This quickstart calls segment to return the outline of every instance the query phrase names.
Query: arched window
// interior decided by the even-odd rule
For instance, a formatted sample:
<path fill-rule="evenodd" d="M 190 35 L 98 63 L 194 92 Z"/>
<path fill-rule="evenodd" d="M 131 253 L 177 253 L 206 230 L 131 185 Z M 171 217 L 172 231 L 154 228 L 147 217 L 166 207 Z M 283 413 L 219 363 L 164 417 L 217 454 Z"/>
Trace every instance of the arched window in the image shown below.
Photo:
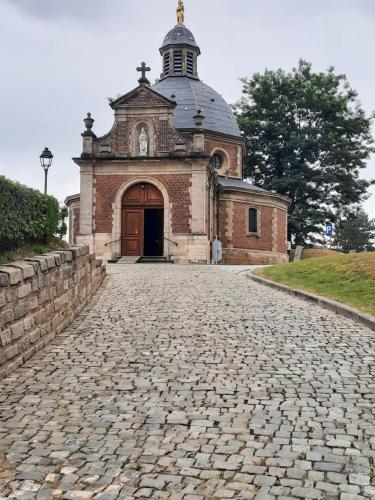
<path fill-rule="evenodd" d="M 258 210 L 255 208 L 249 208 L 248 211 L 248 232 L 251 233 L 258 233 Z"/>

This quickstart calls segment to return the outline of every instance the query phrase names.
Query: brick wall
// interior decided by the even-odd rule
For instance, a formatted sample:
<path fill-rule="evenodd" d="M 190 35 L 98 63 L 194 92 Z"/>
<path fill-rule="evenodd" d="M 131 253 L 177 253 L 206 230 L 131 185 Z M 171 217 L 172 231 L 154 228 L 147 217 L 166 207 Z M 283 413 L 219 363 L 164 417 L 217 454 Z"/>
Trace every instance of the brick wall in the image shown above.
<path fill-rule="evenodd" d="M 234 247 L 239 248 L 268 251 L 272 251 L 273 247 L 273 208 L 264 206 L 256 207 L 260 212 L 260 231 L 259 236 L 252 235 L 248 235 L 247 218 L 248 204 L 233 202 L 233 234 L 232 239 Z"/>
<path fill-rule="evenodd" d="M 248 203 L 225 200 L 221 200 L 220 205 L 219 220 L 220 236 L 225 252 L 225 263 L 232 264 L 271 264 L 283 260 L 282 254 L 286 255 L 287 249 L 286 235 L 287 215 L 286 211 L 271 206 L 257 205 L 253 200 Z M 259 223 L 259 231 L 258 235 L 252 235 L 248 234 L 248 226 L 247 211 L 250 206 L 258 209 L 260 214 Z"/>
<path fill-rule="evenodd" d="M 254 250 L 238 249 L 223 249 L 223 259 L 222 263 L 229 265 L 274 265 L 280 263 L 284 263 L 288 262 L 288 255 L 274 252 L 258 252 Z"/>
<path fill-rule="evenodd" d="M 170 175 L 151 175 L 149 179 L 154 179 L 160 182 L 167 190 L 171 204 L 172 228 L 173 233 L 191 233 L 191 196 L 190 192 L 191 186 L 191 174 L 172 174 Z M 96 196 L 95 201 L 95 231 L 99 233 L 112 233 L 112 216 L 113 206 L 117 193 L 123 184 L 141 176 L 111 175 L 97 175 L 95 179 Z"/>
<path fill-rule="evenodd" d="M 105 270 L 100 261 L 96 260 L 94 254 L 89 254 L 88 247 L 82 246 L 52 253 L 0 267 L 0 379 L 12 374 L 15 368 L 21 365 L 37 352 L 42 349 L 59 333 L 70 324 L 75 317 L 83 308 L 100 286 L 105 276 Z"/>
<path fill-rule="evenodd" d="M 112 150 L 116 153 L 126 155 L 131 155 L 130 148 L 130 133 L 129 124 L 126 122 L 118 122 L 116 126 L 111 135 L 110 144 L 111 142 Z"/>

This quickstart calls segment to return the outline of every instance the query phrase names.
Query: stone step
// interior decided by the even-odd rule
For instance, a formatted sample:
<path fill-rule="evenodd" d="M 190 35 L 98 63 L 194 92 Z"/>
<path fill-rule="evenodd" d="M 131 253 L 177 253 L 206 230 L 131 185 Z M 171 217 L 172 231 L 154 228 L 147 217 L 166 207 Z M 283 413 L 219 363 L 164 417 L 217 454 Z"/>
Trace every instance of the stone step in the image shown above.
<path fill-rule="evenodd" d="M 137 263 L 148 264 L 148 263 L 153 264 L 151 263 L 168 264 L 173 264 L 174 262 L 169 258 L 162 256 L 153 256 L 155 257 L 149 256 L 151 257 L 142 257 L 138 258 Z"/>
<path fill-rule="evenodd" d="M 119 264 L 135 264 L 138 260 L 141 257 L 137 256 L 123 256 L 116 262 Z"/>

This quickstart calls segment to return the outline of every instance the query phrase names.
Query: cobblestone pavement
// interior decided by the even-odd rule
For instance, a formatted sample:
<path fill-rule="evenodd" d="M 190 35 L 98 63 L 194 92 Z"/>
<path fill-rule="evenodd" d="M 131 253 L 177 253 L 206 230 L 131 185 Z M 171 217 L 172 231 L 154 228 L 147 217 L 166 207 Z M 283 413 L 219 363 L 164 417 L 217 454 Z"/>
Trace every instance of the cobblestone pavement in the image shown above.
<path fill-rule="evenodd" d="M 199 499 L 338 498 L 345 500 L 375 497 L 375 426 L 374 333 L 351 321 L 253 282 L 242 275 L 215 267 L 118 265 L 111 268 L 112 273 L 92 308 L 86 310 L 64 334 L 59 336 L 49 348 L 35 357 L 0 385 L 0 478 L 2 485 L 1 498 L 42 499 Z"/>

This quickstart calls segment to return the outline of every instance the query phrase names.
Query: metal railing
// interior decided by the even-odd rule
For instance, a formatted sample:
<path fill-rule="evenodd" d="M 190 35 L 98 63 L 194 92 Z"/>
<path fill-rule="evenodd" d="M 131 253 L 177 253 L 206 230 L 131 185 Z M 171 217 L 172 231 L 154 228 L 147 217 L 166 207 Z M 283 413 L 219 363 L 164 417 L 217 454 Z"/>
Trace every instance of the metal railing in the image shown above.
<path fill-rule="evenodd" d="M 178 243 L 174 241 L 169 239 L 169 238 L 164 237 L 164 240 L 168 241 L 172 243 L 176 246 L 178 246 Z"/>
<path fill-rule="evenodd" d="M 121 241 L 121 237 L 120 239 L 109 242 L 105 244 L 105 247 L 108 247 L 110 245 L 118 242 Z"/>
<path fill-rule="evenodd" d="M 106 242 L 105 247 L 107 247 L 112 244 L 119 242 L 123 239 L 121 238 L 107 243 Z M 164 237 L 164 240 L 168 241 L 176 246 L 178 246 L 178 243 L 168 238 Z"/>

